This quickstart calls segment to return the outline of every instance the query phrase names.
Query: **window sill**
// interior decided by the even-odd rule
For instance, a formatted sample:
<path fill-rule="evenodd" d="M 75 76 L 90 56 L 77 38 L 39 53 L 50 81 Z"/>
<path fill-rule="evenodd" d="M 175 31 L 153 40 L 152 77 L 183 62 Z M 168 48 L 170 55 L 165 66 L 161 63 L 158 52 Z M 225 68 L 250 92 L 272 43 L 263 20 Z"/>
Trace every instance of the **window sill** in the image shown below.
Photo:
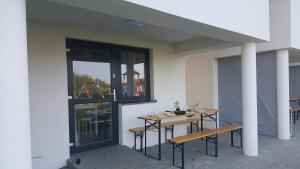
<path fill-rule="evenodd" d="M 151 100 L 147 101 L 142 101 L 128 102 L 123 102 L 122 104 L 122 102 L 119 104 L 125 105 L 123 106 L 130 105 L 145 104 L 153 103 L 157 103 L 157 100 Z"/>

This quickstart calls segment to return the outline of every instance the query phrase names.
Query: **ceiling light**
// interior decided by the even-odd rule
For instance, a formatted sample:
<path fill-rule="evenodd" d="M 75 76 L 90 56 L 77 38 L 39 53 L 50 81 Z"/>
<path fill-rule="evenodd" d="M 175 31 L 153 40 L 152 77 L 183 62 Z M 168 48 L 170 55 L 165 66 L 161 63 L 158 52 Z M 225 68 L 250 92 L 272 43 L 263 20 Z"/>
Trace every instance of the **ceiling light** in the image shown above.
<path fill-rule="evenodd" d="M 124 20 L 125 25 L 132 28 L 140 28 L 144 26 L 144 23 L 139 22 L 134 20 Z"/>

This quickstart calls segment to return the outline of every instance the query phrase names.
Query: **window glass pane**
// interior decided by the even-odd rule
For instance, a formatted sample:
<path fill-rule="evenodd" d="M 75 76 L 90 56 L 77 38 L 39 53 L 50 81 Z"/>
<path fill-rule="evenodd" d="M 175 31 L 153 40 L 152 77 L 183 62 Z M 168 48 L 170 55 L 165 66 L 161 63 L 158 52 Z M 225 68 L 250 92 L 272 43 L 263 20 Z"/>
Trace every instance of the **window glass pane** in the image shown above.
<path fill-rule="evenodd" d="M 75 133 L 75 146 L 79 146 L 90 143 L 106 141 L 112 139 L 113 135 L 112 134 L 112 103 L 110 102 L 99 102 L 99 103 L 77 104 L 75 106 L 75 128 L 76 126 Z"/>
<path fill-rule="evenodd" d="M 110 62 L 109 57 L 102 55 L 97 55 L 94 51 L 95 56 L 100 57 L 101 57 L 101 60 L 98 59 L 97 62 L 85 61 L 73 61 L 73 76 L 74 98 L 103 98 L 112 97 L 109 95 L 111 88 L 111 75 Z"/>
<path fill-rule="evenodd" d="M 146 94 L 146 88 L 145 67 L 145 54 L 143 53 L 134 52 L 122 51 L 121 54 L 121 69 L 122 89 L 122 95 L 125 96 L 145 96 Z"/>

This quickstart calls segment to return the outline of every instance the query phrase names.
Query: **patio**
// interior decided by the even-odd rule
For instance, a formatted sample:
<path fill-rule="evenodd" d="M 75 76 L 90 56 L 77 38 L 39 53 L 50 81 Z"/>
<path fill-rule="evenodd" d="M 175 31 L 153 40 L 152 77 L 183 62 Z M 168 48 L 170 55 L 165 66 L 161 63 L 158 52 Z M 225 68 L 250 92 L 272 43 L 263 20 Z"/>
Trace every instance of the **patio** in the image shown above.
<path fill-rule="evenodd" d="M 300 150 L 300 131 L 295 130 L 295 137 L 292 137 L 290 141 L 283 141 L 276 138 L 259 135 L 259 157 L 251 157 L 243 155 L 241 149 L 239 148 L 230 147 L 230 134 L 219 135 L 219 157 L 217 158 L 205 155 L 205 142 L 200 141 L 196 141 L 186 144 L 185 153 L 186 153 L 185 158 L 186 168 L 217 169 L 286 169 L 294 169 L 299 168 L 300 164 L 299 160 L 300 156 L 299 152 Z M 144 155 L 126 147 L 118 145 L 77 154 L 71 156 L 70 164 L 74 164 L 76 158 L 81 158 L 81 165 L 74 165 L 76 169 L 142 169 L 140 168 L 150 169 L 154 168 L 159 169 L 168 169 L 177 168 L 172 166 L 172 148 L 170 144 L 162 144 L 162 160 L 158 161 L 144 156 Z M 155 153 L 156 147 L 147 149 L 149 153 Z M 176 162 L 180 164 L 180 155 L 177 154 Z M 295 127 L 299 129 L 299 121 Z"/>

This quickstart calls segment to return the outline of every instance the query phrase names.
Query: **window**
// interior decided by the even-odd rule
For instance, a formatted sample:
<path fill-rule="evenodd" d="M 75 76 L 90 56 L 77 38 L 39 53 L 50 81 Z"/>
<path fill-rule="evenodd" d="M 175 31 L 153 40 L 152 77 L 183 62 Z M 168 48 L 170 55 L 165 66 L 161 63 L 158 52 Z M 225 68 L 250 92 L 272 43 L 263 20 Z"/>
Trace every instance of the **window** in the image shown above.
<path fill-rule="evenodd" d="M 91 50 L 79 50 L 73 49 L 73 52 L 76 53 L 77 58 L 73 55 L 72 67 L 73 69 L 73 95 L 75 99 L 98 98 L 105 98 L 110 97 L 109 93 L 111 93 L 111 69 L 110 52 L 103 50 L 97 50 L 99 51 Z"/>
<path fill-rule="evenodd" d="M 122 87 L 122 96 L 145 96 L 146 94 L 146 90 L 145 92 L 146 87 L 145 80 L 145 58 L 144 54 L 132 52 L 121 52 L 121 67 Z"/>
<path fill-rule="evenodd" d="M 121 66 L 120 64 L 121 72 L 121 95 L 123 99 L 124 100 L 129 102 L 140 101 L 145 101 L 149 100 L 149 84 L 148 86 L 149 78 L 149 73 L 147 53 L 143 52 L 131 51 L 122 50 L 120 54 Z"/>
<path fill-rule="evenodd" d="M 117 45 L 85 41 L 72 39 L 67 42 L 67 47 L 71 48 L 73 62 L 70 62 L 72 69 L 70 72 L 72 72 L 72 82 L 68 82 L 70 83 L 69 93 L 73 95 L 74 99 L 84 100 L 85 99 L 91 99 L 95 101 L 98 99 L 109 99 L 114 98 L 117 102 L 124 103 L 130 103 L 150 101 L 150 87 L 149 54 L 149 49 L 139 48 Z"/>

